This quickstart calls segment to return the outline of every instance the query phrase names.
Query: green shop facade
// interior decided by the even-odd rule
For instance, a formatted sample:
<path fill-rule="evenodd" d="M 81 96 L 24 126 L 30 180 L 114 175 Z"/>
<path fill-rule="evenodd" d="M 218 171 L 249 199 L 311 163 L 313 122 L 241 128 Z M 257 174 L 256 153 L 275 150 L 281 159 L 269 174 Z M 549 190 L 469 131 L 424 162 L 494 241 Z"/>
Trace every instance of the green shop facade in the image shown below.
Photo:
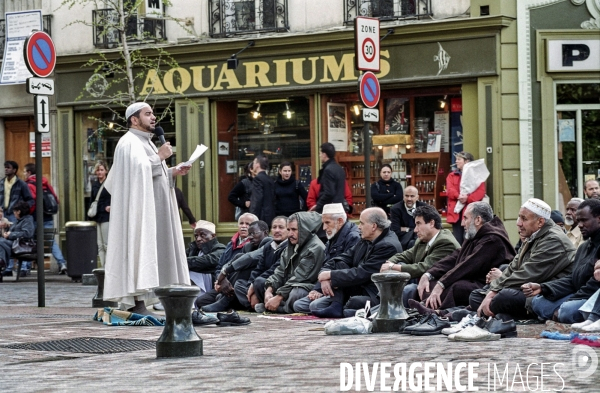
<path fill-rule="evenodd" d="M 357 91 L 359 72 L 354 69 L 354 37 L 352 29 L 308 34 L 287 34 L 256 38 L 230 39 L 165 47 L 179 65 L 160 76 L 151 71 L 145 75 L 142 90 L 151 94 L 148 100 L 158 109 L 170 105 L 172 119 L 161 123 L 176 152 L 171 164 L 186 160 L 199 143 L 210 149 L 193 167 L 188 176 L 176 180 L 196 218 L 216 222 L 218 235 L 224 240 L 235 232 L 234 207 L 228 200 L 228 194 L 243 173 L 243 167 L 258 154 L 266 154 L 270 161 L 269 175 L 275 176 L 282 162 L 292 162 L 296 178 L 305 186 L 319 174 L 319 144 L 328 141 L 336 142 L 339 160 L 346 169 L 358 213 L 365 207 L 361 190 L 377 179 L 381 163 L 393 163 L 396 177 L 406 185 L 415 185 L 417 169 L 435 167 L 440 176 L 418 183 L 423 195 L 442 212 L 444 207 L 443 184 L 450 167 L 452 150 L 466 150 L 485 160 L 490 172 L 487 191 L 496 214 L 507 221 L 507 228 L 516 241 L 514 208 L 508 206 L 521 200 L 520 190 L 505 186 L 513 183 L 512 166 L 519 158 L 519 134 L 513 127 L 518 115 L 516 10 L 502 10 L 496 15 L 395 26 L 395 32 L 381 42 L 381 71 L 377 74 L 381 84 L 380 121 L 369 126 L 373 136 L 370 163 L 365 164 L 362 135 L 363 123 Z M 110 162 L 115 145 L 122 133 L 108 129 L 98 130 L 98 118 L 106 119 L 111 113 L 91 107 L 107 94 L 101 77 L 82 67 L 90 55 L 60 56 L 56 71 L 56 83 L 58 180 L 61 192 L 60 221 L 85 220 L 94 163 L 101 159 Z M 419 131 L 445 127 L 449 138 L 439 153 L 428 153 L 425 144 L 419 146 Z M 227 69 L 226 60 L 251 40 L 256 44 L 239 55 L 238 69 Z M 371 179 L 360 178 L 368 164 L 373 172 Z M 183 217 L 184 234 L 191 235 L 191 229 Z"/>

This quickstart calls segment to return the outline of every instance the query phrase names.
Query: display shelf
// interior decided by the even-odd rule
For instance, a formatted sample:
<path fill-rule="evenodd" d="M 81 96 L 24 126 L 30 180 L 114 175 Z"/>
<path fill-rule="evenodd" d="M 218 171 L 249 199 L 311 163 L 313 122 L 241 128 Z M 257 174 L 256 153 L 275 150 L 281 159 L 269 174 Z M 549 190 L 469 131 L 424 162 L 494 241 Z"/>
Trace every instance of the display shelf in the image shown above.
<path fill-rule="evenodd" d="M 410 168 L 409 175 L 407 175 L 407 185 L 415 186 L 419 190 L 420 200 L 435 206 L 436 209 L 441 212 L 446 209 L 447 201 L 446 195 L 441 195 L 445 190 L 445 184 L 446 178 L 450 171 L 450 153 L 440 152 L 434 153 L 408 153 L 402 154 L 402 159 L 408 161 Z"/>

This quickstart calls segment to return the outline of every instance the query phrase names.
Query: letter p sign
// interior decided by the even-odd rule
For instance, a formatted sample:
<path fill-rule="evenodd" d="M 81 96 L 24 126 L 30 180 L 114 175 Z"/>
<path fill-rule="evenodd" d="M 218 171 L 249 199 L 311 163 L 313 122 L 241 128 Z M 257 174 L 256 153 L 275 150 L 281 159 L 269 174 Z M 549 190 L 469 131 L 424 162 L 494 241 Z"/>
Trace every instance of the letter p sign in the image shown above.
<path fill-rule="evenodd" d="M 562 65 L 565 67 L 572 67 L 574 61 L 583 61 L 587 59 L 590 55 L 590 49 L 587 45 L 583 44 L 562 44 Z"/>

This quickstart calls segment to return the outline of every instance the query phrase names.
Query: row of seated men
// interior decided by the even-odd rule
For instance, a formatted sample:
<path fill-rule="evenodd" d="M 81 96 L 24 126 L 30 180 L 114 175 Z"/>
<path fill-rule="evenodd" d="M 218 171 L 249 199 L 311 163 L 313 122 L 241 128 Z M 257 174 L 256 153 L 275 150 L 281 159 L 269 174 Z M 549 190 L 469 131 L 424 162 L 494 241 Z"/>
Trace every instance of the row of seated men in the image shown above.
<path fill-rule="evenodd" d="M 377 288 L 371 280 L 371 274 L 387 271 L 410 273 L 412 283 L 406 286 L 403 296 L 405 306 L 411 305 L 423 313 L 434 312 L 444 317 L 460 307 L 475 311 L 481 316 L 496 316 L 502 319 L 553 319 L 566 323 L 582 322 L 588 317 L 578 310 L 600 287 L 600 282 L 594 279 L 594 265 L 600 256 L 600 200 L 569 201 L 565 220 L 579 230 L 584 242 L 571 238 L 550 219 L 551 207 L 542 200 L 531 198 L 520 208 L 517 224 L 520 240 L 518 252 L 512 245 L 504 225 L 486 202 L 475 202 L 465 208 L 462 224 L 465 230 L 465 244 L 459 245 L 450 231 L 443 229 L 440 215 L 431 205 L 418 206 L 413 213 L 417 240 L 410 249 L 403 249 L 384 211 L 379 208 L 367 208 L 361 214 L 358 226 L 348 220 L 341 204 L 325 205 L 322 215 L 315 212 L 299 212 L 288 217 L 276 217 L 272 222 L 272 236 L 268 237 L 268 226 L 251 214 L 243 214 L 238 221 L 238 231 L 225 247 L 217 241 L 214 224 L 202 220 L 196 225 L 195 240 L 188 249 L 188 263 L 193 281 L 197 284 L 204 280 L 204 290 L 195 303 L 198 310 L 216 312 L 237 308 L 284 313 L 301 312 L 329 318 L 351 316 L 369 300 L 372 306 L 379 303 Z M 322 227 L 326 236 L 325 244 L 317 234 Z"/>

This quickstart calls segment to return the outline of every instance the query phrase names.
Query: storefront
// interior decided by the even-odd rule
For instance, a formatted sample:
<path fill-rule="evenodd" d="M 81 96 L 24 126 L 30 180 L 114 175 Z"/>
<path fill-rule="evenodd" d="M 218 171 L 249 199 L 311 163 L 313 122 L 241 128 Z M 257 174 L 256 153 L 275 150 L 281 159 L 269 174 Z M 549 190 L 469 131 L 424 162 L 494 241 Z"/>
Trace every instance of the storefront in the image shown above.
<path fill-rule="evenodd" d="M 441 211 L 445 208 L 444 184 L 450 168 L 452 151 L 469 150 L 477 157 L 485 157 L 487 142 L 479 130 L 489 98 L 480 94 L 485 84 L 499 76 L 500 32 L 514 20 L 499 15 L 482 20 L 470 19 L 397 27 L 395 33 L 381 43 L 381 70 L 378 75 L 382 88 L 379 123 L 371 123 L 372 147 L 369 164 L 364 161 L 363 123 L 357 91 L 358 72 L 354 68 L 354 37 L 351 29 L 326 33 L 280 36 L 256 39 L 256 44 L 239 56 L 240 66 L 235 70 L 227 68 L 226 59 L 247 43 L 239 39 L 168 48 L 180 65 L 159 78 L 152 70 L 147 74 L 141 91 L 152 92 L 151 101 L 158 107 L 170 106 L 173 112 L 173 124 L 167 119 L 161 122 L 176 151 L 175 162 L 187 159 L 197 144 L 203 143 L 211 148 L 187 176 L 177 180 L 196 217 L 215 221 L 220 235 L 235 231 L 234 206 L 226 200 L 229 192 L 239 180 L 245 165 L 258 154 L 265 154 L 270 160 L 269 174 L 275 176 L 282 162 L 292 161 L 296 178 L 306 187 L 319 174 L 319 145 L 326 141 L 334 143 L 338 152 L 337 159 L 345 167 L 356 213 L 365 208 L 364 189 L 378 178 L 381 164 L 390 163 L 395 179 L 419 188 L 422 199 L 433 204 Z M 110 116 L 110 112 L 88 109 L 105 92 L 89 91 L 90 83 L 97 77 L 79 68 L 82 58 L 61 58 L 57 67 L 57 102 L 60 134 L 61 166 L 67 175 L 63 181 L 72 199 L 64 213 L 70 219 L 83 218 L 91 167 L 100 158 L 109 160 L 120 133 L 106 128 L 98 130 L 97 118 Z M 371 179 L 364 179 L 364 165 L 371 169 Z M 490 167 L 493 179 L 503 169 Z M 83 99 L 75 99 L 84 90 Z"/>

